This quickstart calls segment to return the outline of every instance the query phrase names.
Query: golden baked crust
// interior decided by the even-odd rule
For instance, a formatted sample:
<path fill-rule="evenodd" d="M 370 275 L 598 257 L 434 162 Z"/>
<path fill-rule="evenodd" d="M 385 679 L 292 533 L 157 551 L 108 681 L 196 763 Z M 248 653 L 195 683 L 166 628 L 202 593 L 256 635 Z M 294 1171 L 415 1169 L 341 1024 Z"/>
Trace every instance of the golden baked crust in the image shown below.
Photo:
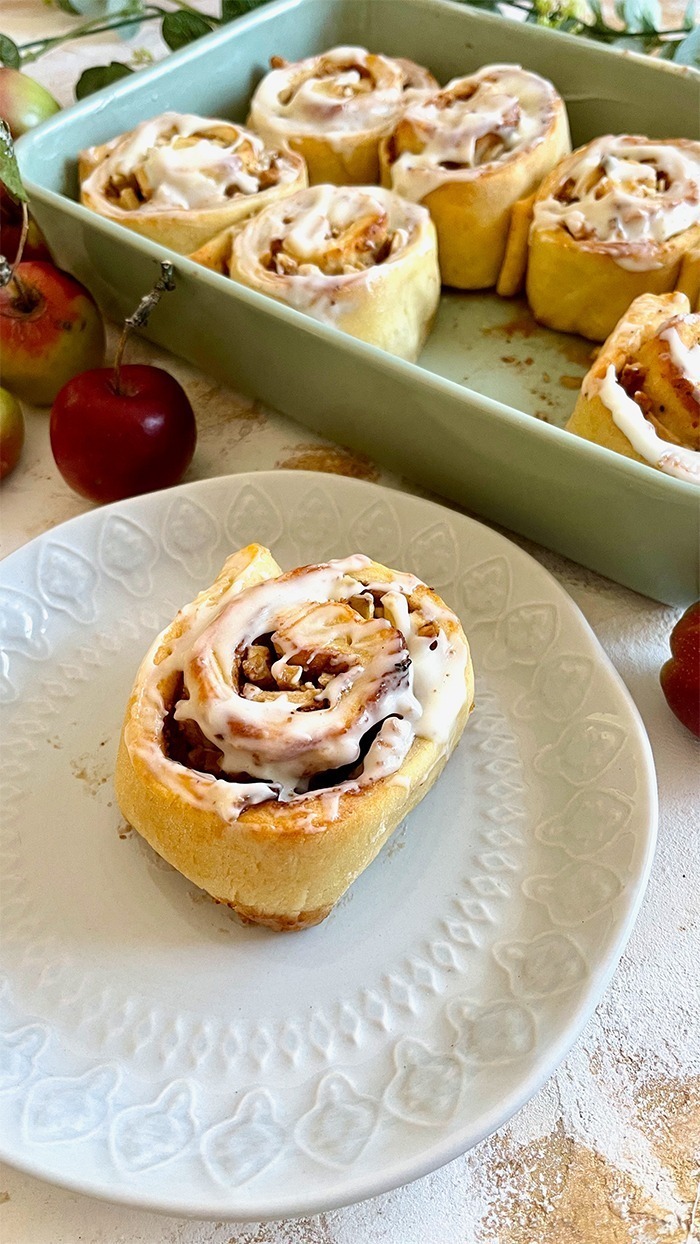
<path fill-rule="evenodd" d="M 671 473 L 700 483 L 700 460 L 693 471 L 693 456 L 700 458 L 700 386 L 678 366 L 671 338 L 672 333 L 683 351 L 690 351 L 700 346 L 700 315 L 692 313 L 686 294 L 673 292 L 659 295 L 643 294 L 634 301 L 609 336 L 584 380 L 575 408 L 566 426 L 569 431 L 633 459 L 664 470 L 673 465 Z M 639 426 L 649 425 L 659 439 L 656 450 L 662 453 L 658 461 L 635 450 L 623 426 L 619 425 L 605 399 L 605 377 L 615 381 L 639 409 Z M 682 472 L 673 458 L 674 446 L 691 453 L 684 458 L 687 468 Z M 664 445 L 671 457 L 664 462 Z"/>
<path fill-rule="evenodd" d="M 431 97 L 424 93 L 411 102 L 391 133 L 380 145 L 381 182 L 405 197 L 427 207 L 437 228 L 442 283 L 459 289 L 493 288 L 501 270 L 513 205 L 536 188 L 543 178 L 571 147 L 565 105 L 550 82 L 517 66 L 499 65 L 485 67 L 472 76 L 456 79 Z"/>
<path fill-rule="evenodd" d="M 464 657 L 457 664 L 465 687 L 455 700 L 459 707 L 442 738 L 415 737 L 399 769 L 357 788 L 352 782 L 318 791 L 286 803 L 270 799 L 244 808 L 234 820 L 201 799 L 202 774 L 166 771 L 161 761 L 167 742 L 165 720 L 174 692 L 174 674 L 168 660 L 193 619 L 185 609 L 157 640 L 141 666 L 126 711 L 115 775 L 117 798 L 123 814 L 159 854 L 191 880 L 246 919 L 278 929 L 300 928 L 320 921 L 375 856 L 397 825 L 430 789 L 460 737 L 473 703 L 473 672 L 467 643 L 458 621 L 431 590 L 420 584 L 415 590 L 415 607 L 439 618 L 445 641 Z M 277 576 L 279 570 L 268 551 L 254 545 L 229 558 L 218 580 L 192 604 L 216 610 L 227 603 L 232 586 L 248 587 Z M 391 585 L 395 572 L 368 560 L 357 572 L 360 592 L 363 582 Z M 191 796 L 196 786 L 201 795 Z"/>

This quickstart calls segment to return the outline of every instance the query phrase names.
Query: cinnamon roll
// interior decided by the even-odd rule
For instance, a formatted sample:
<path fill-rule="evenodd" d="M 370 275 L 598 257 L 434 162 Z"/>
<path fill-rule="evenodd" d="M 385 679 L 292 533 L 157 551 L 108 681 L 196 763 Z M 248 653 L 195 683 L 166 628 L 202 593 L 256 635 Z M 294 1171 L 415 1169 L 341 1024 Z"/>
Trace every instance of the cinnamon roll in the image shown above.
<path fill-rule="evenodd" d="M 566 427 L 571 431 L 684 481 L 700 484 L 700 313 L 692 313 L 686 295 L 677 292 L 659 295 L 645 294 L 636 299 L 613 331 L 584 380 L 578 402 Z"/>
<path fill-rule="evenodd" d="M 140 667 L 126 712 L 116 768 L 117 797 L 124 816 L 164 858 L 195 883 L 248 920 L 282 930 L 318 923 L 371 861 L 397 825 L 429 790 L 461 735 L 473 703 L 473 675 L 468 643 L 456 616 L 433 591 L 411 575 L 386 568 L 361 555 L 282 573 L 268 550 L 254 543 L 229 557 L 214 584 L 183 609 L 152 646 Z"/>
<path fill-rule="evenodd" d="M 577 333 L 594 340 L 605 340 L 632 301 L 644 292 L 663 293 L 674 290 L 681 280 L 693 280 L 689 255 L 700 246 L 700 142 L 682 139 L 651 140 L 641 136 L 601 136 L 565 158 L 545 180 L 530 204 L 523 204 L 514 217 L 499 293 L 516 293 L 526 272 L 526 292 L 534 317 L 550 328 Z"/>
<path fill-rule="evenodd" d="M 327 185 L 312 187 L 266 209 L 240 227 L 225 232 L 193 255 L 194 260 L 225 274 L 239 282 L 356 337 L 409 360 L 418 358 L 438 306 L 440 287 L 435 230 L 426 210 L 378 187 L 339 187 Z"/>
<path fill-rule="evenodd" d="M 96 212 L 178 252 L 187 255 L 223 229 L 251 215 L 263 207 L 307 185 L 306 167 L 301 156 L 280 147 L 267 147 L 260 137 L 231 122 L 169 112 L 139 124 L 133 131 L 80 153 L 79 164 L 81 202 Z"/>
<path fill-rule="evenodd" d="M 437 227 L 442 283 L 469 290 L 495 286 L 504 254 L 513 204 L 537 187 L 545 175 L 570 148 L 568 121 L 564 103 L 550 82 L 515 65 L 493 65 L 467 77 L 455 79 L 435 94 L 422 93 L 407 105 L 391 134 L 380 145 L 382 180 L 406 199 L 426 204 Z"/>
<path fill-rule="evenodd" d="M 381 137 L 391 129 L 412 90 L 437 88 L 437 83 L 429 71 L 405 59 L 395 59 L 370 53 L 365 48 L 342 46 L 295 63 L 289 63 L 279 57 L 272 57 L 272 70 L 260 82 L 251 101 L 248 124 L 273 144 L 285 143 L 304 157 L 308 166 L 310 183 L 368 184 L 379 180 L 378 147 Z"/>

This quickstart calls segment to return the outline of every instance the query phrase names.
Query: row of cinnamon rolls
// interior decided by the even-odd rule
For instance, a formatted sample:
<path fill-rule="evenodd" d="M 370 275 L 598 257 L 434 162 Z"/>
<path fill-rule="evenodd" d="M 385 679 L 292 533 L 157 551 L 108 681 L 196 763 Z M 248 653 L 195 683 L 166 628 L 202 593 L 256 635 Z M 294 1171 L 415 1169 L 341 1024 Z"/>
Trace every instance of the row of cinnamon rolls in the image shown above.
<path fill-rule="evenodd" d="M 690 336 L 696 333 L 695 309 L 700 310 L 700 143 L 682 139 L 650 140 L 640 136 L 603 136 L 572 152 L 565 104 L 550 82 L 515 65 L 489 66 L 440 88 L 428 70 L 412 63 L 345 46 L 293 64 L 277 59 L 252 96 L 247 128 L 228 122 L 172 113 L 141 123 L 134 131 L 81 154 L 81 198 L 93 210 L 281 302 L 411 361 L 417 358 L 436 314 L 441 283 L 462 289 L 496 288 L 505 297 L 525 291 L 535 318 L 547 326 L 603 342 L 639 295 L 680 291 L 689 302 L 674 303 L 673 315 L 690 316 Z M 694 431 L 684 448 L 696 449 L 700 381 L 681 372 L 696 408 Z M 692 344 L 681 359 L 683 369 L 697 363 Z"/>

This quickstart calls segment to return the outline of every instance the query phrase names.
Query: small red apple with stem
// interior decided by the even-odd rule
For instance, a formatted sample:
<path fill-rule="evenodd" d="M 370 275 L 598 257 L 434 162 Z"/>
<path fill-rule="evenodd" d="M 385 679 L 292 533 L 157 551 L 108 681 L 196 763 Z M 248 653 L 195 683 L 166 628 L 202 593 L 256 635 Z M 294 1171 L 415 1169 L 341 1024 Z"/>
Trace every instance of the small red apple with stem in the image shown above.
<path fill-rule="evenodd" d="M 174 288 L 172 264 L 161 262 L 161 276 L 152 291 L 141 302 L 135 313 L 126 320 L 113 367 L 86 371 L 70 379 L 54 400 L 50 422 L 51 447 L 60 473 L 75 491 L 93 501 L 108 502 L 178 484 L 193 457 L 196 441 L 196 422 L 190 403 L 180 384 L 163 369 L 148 365 L 122 365 L 122 356 L 130 329 L 143 326 L 162 293 Z"/>
<path fill-rule="evenodd" d="M 49 405 L 63 384 L 77 372 L 101 362 L 104 356 L 104 329 L 97 306 L 88 291 L 78 282 L 49 263 L 39 260 L 21 262 L 30 227 L 26 196 L 17 165 L 12 137 L 6 122 L 0 117 L 0 179 L 7 194 L 18 203 L 22 223 L 13 262 L 0 255 L 0 346 L 2 353 L 3 384 L 16 396 L 39 405 Z M 3 245 L 7 250 L 6 235 L 3 231 Z"/>
<path fill-rule="evenodd" d="M 103 362 L 105 344 L 103 323 L 95 302 L 85 287 L 49 262 L 29 261 L 15 266 L 8 281 L 0 291 L 0 342 L 4 385 L 23 401 L 38 405 L 50 405 L 57 393 L 70 377 L 86 368 Z"/>

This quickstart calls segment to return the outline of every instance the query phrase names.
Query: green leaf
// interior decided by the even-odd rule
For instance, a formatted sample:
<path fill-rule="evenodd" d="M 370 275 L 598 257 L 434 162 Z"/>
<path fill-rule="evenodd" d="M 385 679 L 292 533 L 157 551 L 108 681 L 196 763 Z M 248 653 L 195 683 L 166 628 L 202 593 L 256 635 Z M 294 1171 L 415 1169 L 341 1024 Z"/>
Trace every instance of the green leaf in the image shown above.
<path fill-rule="evenodd" d="M 78 10 L 73 5 L 70 0 L 54 0 L 55 4 L 62 11 L 74 15 L 78 15 Z"/>
<path fill-rule="evenodd" d="M 0 62 L 4 65 L 11 68 L 19 69 L 21 61 L 19 50 L 17 46 L 9 36 L 0 33 Z"/>
<path fill-rule="evenodd" d="M 263 4 L 268 2 L 268 0 L 222 0 L 221 9 L 221 18 L 223 22 L 228 22 L 245 15 L 259 7 Z"/>
<path fill-rule="evenodd" d="M 113 61 L 109 65 L 91 67 L 84 71 L 79 78 L 75 88 L 76 99 L 80 100 L 105 87 L 131 74 L 132 70 L 125 64 Z"/>
<path fill-rule="evenodd" d="M 0 180 L 10 194 L 13 199 L 28 202 L 28 197 L 23 186 L 16 158 L 13 139 L 8 126 L 4 119 L 0 118 Z"/>
<path fill-rule="evenodd" d="M 689 0 L 687 7 L 684 14 L 683 23 L 684 27 L 691 31 L 700 20 L 700 7 L 697 0 Z"/>
<path fill-rule="evenodd" d="M 700 25 L 698 25 L 686 38 L 676 45 L 674 58 L 674 62 L 700 68 Z"/>
<path fill-rule="evenodd" d="M 213 25 L 201 15 L 181 10 L 166 14 L 163 20 L 161 31 L 163 39 L 171 50 L 177 50 L 187 45 L 193 41 L 211 32 Z"/>

